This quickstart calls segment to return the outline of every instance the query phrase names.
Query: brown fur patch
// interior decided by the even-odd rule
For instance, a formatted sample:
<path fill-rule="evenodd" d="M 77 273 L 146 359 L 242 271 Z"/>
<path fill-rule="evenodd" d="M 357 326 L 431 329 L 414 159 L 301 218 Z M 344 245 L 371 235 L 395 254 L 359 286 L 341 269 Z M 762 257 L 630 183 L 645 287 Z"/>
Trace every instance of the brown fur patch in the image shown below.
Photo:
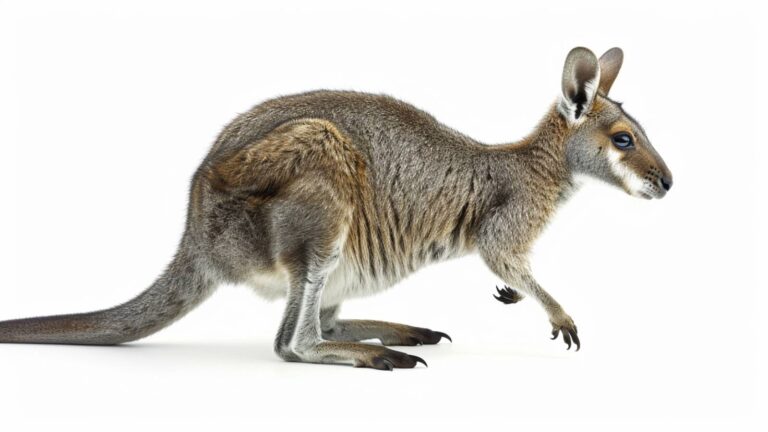
<path fill-rule="evenodd" d="M 609 137 L 621 132 L 628 133 L 632 137 L 633 141 L 637 142 L 637 138 L 634 134 L 631 125 L 622 120 L 614 122 L 611 126 L 609 130 Z"/>
<path fill-rule="evenodd" d="M 592 106 L 589 112 L 585 114 L 587 117 L 591 117 L 596 116 L 603 112 L 607 106 L 606 102 L 600 97 L 595 97 L 593 101 Z"/>
<path fill-rule="evenodd" d="M 204 174 L 213 189 L 220 192 L 246 192 L 248 204 L 257 205 L 276 197 L 294 182 L 310 174 L 323 177 L 337 187 L 338 192 L 348 198 L 353 195 L 353 191 L 365 178 L 365 160 L 344 135 L 329 121 L 317 119 L 302 119 L 284 123 L 259 140 L 243 148 L 223 160 L 213 164 Z"/>

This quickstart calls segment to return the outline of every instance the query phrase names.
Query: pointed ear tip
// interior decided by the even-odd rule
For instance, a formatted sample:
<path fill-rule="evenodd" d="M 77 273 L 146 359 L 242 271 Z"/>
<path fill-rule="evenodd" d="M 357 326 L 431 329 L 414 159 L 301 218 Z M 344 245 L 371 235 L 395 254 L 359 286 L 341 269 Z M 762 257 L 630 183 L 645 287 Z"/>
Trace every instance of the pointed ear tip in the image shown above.
<path fill-rule="evenodd" d="M 622 59 L 624 55 L 623 50 L 619 47 L 613 47 L 609 49 L 600 57 L 608 57 L 608 56 L 617 58 Z"/>
<path fill-rule="evenodd" d="M 566 64 L 572 63 L 584 63 L 598 65 L 598 58 L 592 51 L 587 48 L 583 47 L 576 47 L 570 50 L 566 58 Z"/>
<path fill-rule="evenodd" d="M 585 47 L 581 46 L 578 46 L 573 48 L 569 51 L 568 56 L 580 54 L 581 55 L 590 55 L 594 56 L 594 53 L 589 49 Z"/>

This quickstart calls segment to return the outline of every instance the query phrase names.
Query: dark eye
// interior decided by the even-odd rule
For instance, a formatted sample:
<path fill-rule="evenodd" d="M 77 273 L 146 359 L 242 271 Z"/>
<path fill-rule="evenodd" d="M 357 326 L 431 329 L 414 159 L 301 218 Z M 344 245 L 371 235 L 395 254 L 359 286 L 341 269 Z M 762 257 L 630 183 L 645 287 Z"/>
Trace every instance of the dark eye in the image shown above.
<path fill-rule="evenodd" d="M 620 149 L 628 149 L 634 146 L 632 136 L 625 132 L 621 132 L 612 136 L 612 141 L 615 146 Z"/>

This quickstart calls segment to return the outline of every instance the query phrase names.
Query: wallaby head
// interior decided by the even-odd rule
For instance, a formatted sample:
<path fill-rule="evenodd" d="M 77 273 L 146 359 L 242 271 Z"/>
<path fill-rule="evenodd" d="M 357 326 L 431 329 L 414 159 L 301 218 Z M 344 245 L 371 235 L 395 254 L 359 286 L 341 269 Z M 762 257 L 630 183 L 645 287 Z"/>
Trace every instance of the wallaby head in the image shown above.
<path fill-rule="evenodd" d="M 608 93 L 622 65 L 623 53 L 618 47 L 610 49 L 598 59 L 589 49 L 578 47 L 570 51 L 566 59 L 562 79 L 562 95 L 557 105 L 560 112 L 567 120 L 569 130 L 565 148 L 572 173 L 589 175 L 621 188 L 631 195 L 648 199 L 663 197 L 672 185 L 672 175 L 663 160 L 653 147 L 640 124 L 623 110 L 621 104 L 610 99 Z"/>

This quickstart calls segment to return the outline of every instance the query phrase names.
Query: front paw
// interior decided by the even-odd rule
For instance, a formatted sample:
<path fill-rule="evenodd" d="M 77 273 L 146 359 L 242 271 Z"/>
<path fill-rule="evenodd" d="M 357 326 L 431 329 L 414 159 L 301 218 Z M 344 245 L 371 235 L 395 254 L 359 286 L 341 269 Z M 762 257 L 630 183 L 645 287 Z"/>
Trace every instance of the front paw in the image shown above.
<path fill-rule="evenodd" d="M 494 298 L 501 302 L 505 304 L 509 304 L 516 303 L 524 298 L 522 294 L 516 290 L 510 287 L 505 285 L 503 289 L 499 289 L 498 285 L 496 288 L 498 295 L 494 295 Z"/>
<path fill-rule="evenodd" d="M 567 349 L 571 349 L 572 341 L 576 346 L 576 351 L 580 350 L 580 341 L 577 332 L 577 328 L 571 317 L 564 313 L 549 318 L 553 328 L 552 333 L 552 340 L 556 339 L 561 331 L 562 333 L 563 339 L 567 345 Z"/>

